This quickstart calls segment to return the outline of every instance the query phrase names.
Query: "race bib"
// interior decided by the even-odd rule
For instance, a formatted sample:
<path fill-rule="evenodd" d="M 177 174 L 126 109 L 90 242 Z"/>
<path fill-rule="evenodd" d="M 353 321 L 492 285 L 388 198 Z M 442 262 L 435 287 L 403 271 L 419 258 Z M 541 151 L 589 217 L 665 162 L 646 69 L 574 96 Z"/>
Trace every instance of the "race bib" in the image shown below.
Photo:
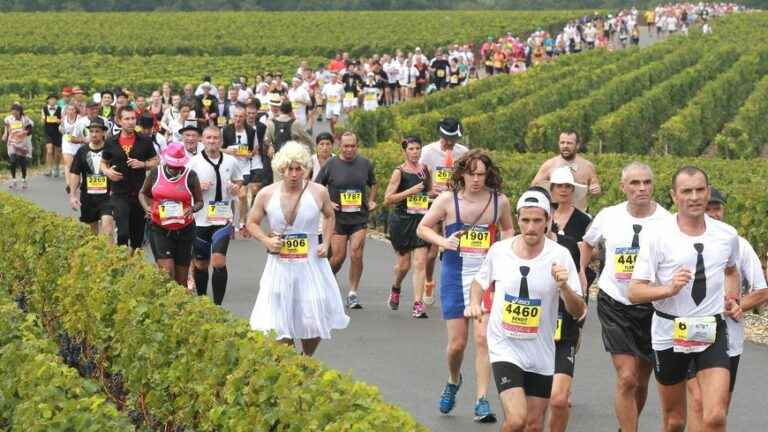
<path fill-rule="evenodd" d="M 330 95 L 332 96 L 328 96 L 328 103 L 331 104 L 338 104 L 339 100 L 338 96 L 334 95 Z"/>
<path fill-rule="evenodd" d="M 359 190 L 345 190 L 340 193 L 340 206 L 342 212 L 357 212 L 361 211 L 362 205 L 362 192 Z"/>
<path fill-rule="evenodd" d="M 426 214 L 428 207 L 428 198 L 426 194 L 414 194 L 416 195 L 411 195 L 406 198 L 406 214 Z"/>
<path fill-rule="evenodd" d="M 704 317 L 679 317 L 674 320 L 674 329 L 673 346 L 674 352 L 681 353 L 695 353 L 703 351 L 715 342 L 717 324 L 715 316 L 708 316 Z"/>
<path fill-rule="evenodd" d="M 294 112 L 300 110 L 300 108 L 303 106 L 299 103 L 294 101 L 293 103 L 292 101 L 292 108 Z"/>
<path fill-rule="evenodd" d="M 465 257 L 481 257 L 486 255 L 491 244 L 491 238 L 489 230 L 487 226 L 475 226 L 470 230 L 463 233 L 459 239 L 459 248 L 460 256 Z"/>
<path fill-rule="evenodd" d="M 211 106 L 212 102 L 212 100 L 208 99 L 204 99 L 203 98 L 202 103 L 205 108 L 209 108 Z"/>
<path fill-rule="evenodd" d="M 439 78 L 441 78 L 445 77 L 445 71 L 442 69 L 438 69 L 436 72 L 436 76 Z"/>
<path fill-rule="evenodd" d="M 453 84 L 458 84 L 459 78 L 458 80 L 458 76 L 453 75 L 452 77 L 451 75 L 450 82 Z"/>
<path fill-rule="evenodd" d="M 635 263 L 639 252 L 639 248 L 616 248 L 614 255 L 614 272 L 616 280 L 623 280 L 627 281 L 631 278 Z"/>
<path fill-rule="evenodd" d="M 212 201 L 208 203 L 207 214 L 207 219 L 209 223 L 216 224 L 225 224 L 233 218 L 233 213 L 229 201 Z"/>
<path fill-rule="evenodd" d="M 562 338 L 563 318 L 563 314 L 559 312 L 554 336 L 554 341 L 559 342 Z"/>
<path fill-rule="evenodd" d="M 217 119 L 217 124 L 219 127 L 223 127 L 227 125 L 227 118 L 223 116 L 218 116 Z"/>
<path fill-rule="evenodd" d="M 13 130 L 18 130 L 23 128 L 23 123 L 20 121 L 17 120 L 10 122 L 10 129 Z"/>
<path fill-rule="evenodd" d="M 236 156 L 247 157 L 251 156 L 251 150 L 249 149 L 247 144 L 241 144 L 237 146 L 236 152 Z"/>
<path fill-rule="evenodd" d="M 371 102 L 376 101 L 377 101 L 377 96 L 375 93 L 371 92 L 365 94 L 365 101 Z"/>
<path fill-rule="evenodd" d="M 281 260 L 293 262 L 302 262 L 307 261 L 309 247 L 309 243 L 307 234 L 302 233 L 298 234 L 292 234 L 284 235 L 282 244 L 279 255 Z"/>
<path fill-rule="evenodd" d="M 346 92 L 344 98 L 346 100 L 351 100 L 355 98 L 354 94 L 351 92 Z"/>
<path fill-rule="evenodd" d="M 71 142 L 71 140 L 72 136 L 69 134 L 65 134 L 62 136 L 62 140 L 65 142 Z"/>
<path fill-rule="evenodd" d="M 46 116 L 46 123 L 58 123 L 59 121 L 58 117 L 57 117 L 54 115 L 50 115 Z"/>
<path fill-rule="evenodd" d="M 451 180 L 453 173 L 453 168 L 449 167 L 436 167 L 434 174 L 435 187 L 439 190 L 445 190 L 448 186 Z"/>
<path fill-rule="evenodd" d="M 108 183 L 106 175 L 100 175 L 90 174 L 86 176 L 86 190 L 88 194 L 93 195 L 102 195 L 107 193 L 107 185 Z"/>
<path fill-rule="evenodd" d="M 532 339 L 536 337 L 540 326 L 541 310 L 541 299 L 522 299 L 505 293 L 502 317 L 502 327 L 509 337 L 517 339 Z"/>
<path fill-rule="evenodd" d="M 180 223 L 184 222 L 183 211 L 183 207 L 182 203 L 174 201 L 164 201 L 158 205 L 158 209 L 161 225 L 167 225 L 176 223 Z"/>

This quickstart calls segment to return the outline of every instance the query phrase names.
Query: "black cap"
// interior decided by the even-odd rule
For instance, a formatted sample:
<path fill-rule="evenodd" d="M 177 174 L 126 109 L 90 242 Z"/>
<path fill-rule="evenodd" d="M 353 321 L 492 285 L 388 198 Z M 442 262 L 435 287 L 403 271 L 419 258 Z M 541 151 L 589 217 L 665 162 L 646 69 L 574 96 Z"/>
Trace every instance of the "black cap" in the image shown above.
<path fill-rule="evenodd" d="M 101 106 L 101 105 L 99 102 L 91 101 L 86 104 L 86 108 L 97 108 Z"/>
<path fill-rule="evenodd" d="M 197 121 L 195 120 L 186 120 L 183 127 L 178 130 L 180 134 L 185 132 L 186 131 L 194 131 L 200 134 L 201 132 L 200 128 L 197 125 Z"/>
<path fill-rule="evenodd" d="M 321 141 L 326 140 L 331 141 L 332 144 L 334 140 L 334 139 L 332 134 L 328 132 L 320 132 L 316 137 L 316 144 L 317 144 Z"/>
<path fill-rule="evenodd" d="M 154 120 L 152 116 L 148 113 L 143 113 L 139 119 L 138 120 L 137 124 L 143 128 L 147 129 L 151 129 L 154 125 Z"/>
<path fill-rule="evenodd" d="M 709 204 L 713 204 L 717 203 L 722 205 L 726 205 L 727 200 L 726 199 L 722 194 L 720 191 L 713 187 L 711 187 L 710 192 Z"/>
<path fill-rule="evenodd" d="M 103 119 L 99 117 L 98 117 L 90 121 L 88 128 L 88 129 L 95 128 L 100 128 L 105 131 L 109 129 L 108 128 Z"/>
<path fill-rule="evenodd" d="M 453 118 L 444 118 L 439 122 L 437 126 L 438 132 L 442 138 L 452 141 L 457 141 L 461 139 L 463 135 L 461 124 L 457 119 Z"/>

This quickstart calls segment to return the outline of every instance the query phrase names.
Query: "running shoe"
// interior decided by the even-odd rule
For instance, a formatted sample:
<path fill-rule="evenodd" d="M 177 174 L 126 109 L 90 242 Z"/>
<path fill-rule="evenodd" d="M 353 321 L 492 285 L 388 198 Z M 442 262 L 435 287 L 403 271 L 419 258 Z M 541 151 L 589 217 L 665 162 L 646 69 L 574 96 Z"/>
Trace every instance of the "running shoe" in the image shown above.
<path fill-rule="evenodd" d="M 413 306 L 413 310 L 412 317 L 415 318 L 428 318 L 426 311 L 426 307 L 423 302 L 415 302 Z"/>
<path fill-rule="evenodd" d="M 476 403 L 474 410 L 474 421 L 480 423 L 496 423 L 496 417 L 494 413 L 492 413 L 490 405 L 486 397 L 482 396 Z"/>
<path fill-rule="evenodd" d="M 11 190 L 15 190 L 17 186 L 16 180 L 14 179 L 13 179 L 8 182 L 8 189 Z"/>
<path fill-rule="evenodd" d="M 350 309 L 362 309 L 363 307 L 360 303 L 358 297 L 356 293 L 350 292 L 347 298 L 347 307 Z"/>
<path fill-rule="evenodd" d="M 21 188 L 22 190 L 26 190 L 28 186 L 27 180 L 26 179 L 22 179 L 21 184 Z"/>
<path fill-rule="evenodd" d="M 434 304 L 434 295 L 435 283 L 434 281 L 432 282 L 425 282 L 424 286 L 425 290 L 423 301 L 426 305 L 430 305 Z"/>
<path fill-rule="evenodd" d="M 391 289 L 388 303 L 391 310 L 397 310 L 399 309 L 400 297 L 400 290 L 395 288 L 396 287 L 392 287 Z"/>
<path fill-rule="evenodd" d="M 459 380 L 458 384 L 447 383 L 441 395 L 439 403 L 439 409 L 441 413 L 446 414 L 450 412 L 454 408 L 455 404 L 456 396 L 462 384 L 463 380 L 463 376 L 460 374 Z"/>

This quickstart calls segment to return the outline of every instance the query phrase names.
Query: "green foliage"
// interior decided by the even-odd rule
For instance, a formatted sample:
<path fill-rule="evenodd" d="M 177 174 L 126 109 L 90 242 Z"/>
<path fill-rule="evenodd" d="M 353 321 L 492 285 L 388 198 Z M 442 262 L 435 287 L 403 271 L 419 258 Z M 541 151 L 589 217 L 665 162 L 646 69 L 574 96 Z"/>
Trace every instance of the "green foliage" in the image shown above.
<path fill-rule="evenodd" d="M 768 160 L 730 160 L 668 156 L 656 156 L 640 155 L 629 157 L 623 154 L 586 154 L 585 156 L 596 165 L 604 194 L 590 200 L 589 213 L 595 215 L 602 208 L 622 202 L 625 198 L 619 187 L 621 169 L 633 160 L 644 162 L 650 165 L 654 171 L 655 183 L 654 197 L 661 204 L 672 211 L 672 203 L 669 194 L 672 176 L 679 167 L 690 164 L 700 167 L 708 173 L 711 183 L 728 197 L 726 222 L 733 225 L 755 248 L 762 257 L 768 250 L 768 223 L 764 216 L 768 210 L 768 196 L 764 191 L 768 176 Z M 528 188 L 538 169 L 545 160 L 552 157 L 552 153 L 514 153 L 506 151 L 490 151 L 491 157 L 500 169 L 504 181 L 502 189 L 513 201 Z M 375 169 L 377 178 L 384 181 L 390 177 L 395 167 L 402 163 L 404 157 L 400 146 L 394 142 L 384 142 L 371 149 L 365 149 L 363 154 L 376 159 Z"/>
<path fill-rule="evenodd" d="M 110 246 L 103 238 L 91 236 L 85 226 L 71 219 L 59 217 L 18 198 L 0 193 L 0 214 L 5 222 L 3 235 L 0 239 L 0 272 L 8 282 L 5 287 L 13 294 L 24 292 L 29 296 L 29 309 L 40 315 L 50 333 L 63 331 L 86 344 L 97 367 L 122 376 L 128 393 L 125 406 L 157 420 L 161 428 L 172 430 L 176 425 L 200 431 L 264 430 L 285 431 L 358 430 L 395 431 L 419 431 L 426 430 L 400 409 L 382 401 L 377 389 L 325 367 L 315 360 L 301 357 L 288 347 L 261 333 L 251 331 L 247 323 L 211 303 L 209 299 L 193 295 L 171 281 L 139 254 L 131 256 L 126 249 Z"/>
<path fill-rule="evenodd" d="M 678 155 L 697 155 L 701 153 L 725 124 L 735 113 L 753 90 L 755 84 L 768 70 L 768 51 L 762 50 L 756 53 L 744 54 L 729 70 L 710 82 L 690 101 L 688 105 L 660 127 L 658 133 L 657 151 L 664 150 L 668 153 Z"/>
<path fill-rule="evenodd" d="M 24 53 L 45 54 L 75 53 L 80 54 L 106 54 L 124 57 L 136 55 L 143 56 L 163 55 L 180 56 L 315 56 L 330 58 L 339 50 L 347 51 L 354 57 L 376 53 L 392 52 L 396 49 L 412 50 L 418 46 L 426 50 L 456 42 L 464 43 L 482 40 L 489 34 L 499 35 L 507 31 L 525 35 L 540 27 L 546 28 L 557 25 L 581 14 L 573 11 L 528 12 L 468 11 L 439 13 L 424 11 L 394 12 L 293 12 L 280 13 L 248 12 L 190 13 L 51 13 L 44 14 L 8 13 L 0 14 L 0 25 L 4 30 L 0 52 L 10 54 Z M 110 31 L 97 32 L 102 26 Z"/>
<path fill-rule="evenodd" d="M 37 432 L 91 431 L 96 432 L 133 430 L 127 416 L 119 412 L 114 404 L 108 401 L 97 383 L 81 377 L 76 370 L 63 364 L 56 345 L 45 334 L 35 314 L 23 314 L 10 299 L 7 292 L 0 292 L 0 429 L 12 431 Z M 0 288 L 13 282 L 4 277 L 0 281 Z"/>
<path fill-rule="evenodd" d="M 732 121 L 727 124 L 714 140 L 719 152 L 722 156 L 737 158 L 751 158 L 759 156 L 763 147 L 768 141 L 768 122 L 765 121 L 768 116 L 768 74 L 757 83 L 753 92 L 741 107 Z"/>

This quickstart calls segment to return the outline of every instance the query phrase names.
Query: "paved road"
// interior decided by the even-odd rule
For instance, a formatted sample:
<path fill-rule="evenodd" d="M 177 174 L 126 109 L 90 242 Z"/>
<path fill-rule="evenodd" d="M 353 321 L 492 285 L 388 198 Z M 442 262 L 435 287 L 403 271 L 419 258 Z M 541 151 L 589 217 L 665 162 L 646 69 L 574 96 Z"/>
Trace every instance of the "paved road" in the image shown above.
<path fill-rule="evenodd" d="M 360 293 L 365 310 L 350 311 L 351 323 L 347 329 L 334 333 L 333 340 L 322 343 L 316 357 L 334 368 L 349 372 L 357 378 L 378 386 L 387 401 L 401 406 L 434 431 L 444 432 L 482 430 L 487 431 L 498 430 L 496 425 L 476 425 L 472 421 L 474 383 L 471 348 L 464 369 L 466 380 L 453 414 L 449 416 L 439 414 L 436 404 L 446 376 L 444 353 L 446 339 L 444 326 L 435 307 L 429 309 L 430 318 L 426 320 L 412 320 L 407 306 L 396 312 L 390 311 L 386 304 L 394 256 L 387 243 L 369 239 L 366 251 L 366 265 Z M 613 414 L 613 389 L 615 378 L 608 355 L 603 352 L 599 326 L 592 306 L 591 316 L 585 326 L 585 338 L 577 363 L 570 431 L 615 431 L 617 427 Z M 732 431 L 765 430 L 767 402 L 763 395 L 768 386 L 765 366 L 768 362 L 768 347 L 747 343 L 741 365 L 734 405 L 729 421 Z M 230 247 L 230 281 L 224 307 L 241 317 L 248 317 L 258 292 L 258 282 L 265 260 L 264 249 L 253 241 L 237 240 Z M 67 208 L 61 181 L 34 176 L 25 195 L 43 207 L 71 217 L 75 213 Z M 647 408 L 641 419 L 641 431 L 659 430 L 660 414 L 656 390 L 652 387 Z M 492 386 L 489 398 L 495 411 L 499 412 L 498 398 Z M 410 303 L 410 283 L 404 287 L 403 305 Z M 346 292 L 346 282 L 342 282 L 342 290 Z M 345 272 L 339 280 L 347 281 Z"/>

